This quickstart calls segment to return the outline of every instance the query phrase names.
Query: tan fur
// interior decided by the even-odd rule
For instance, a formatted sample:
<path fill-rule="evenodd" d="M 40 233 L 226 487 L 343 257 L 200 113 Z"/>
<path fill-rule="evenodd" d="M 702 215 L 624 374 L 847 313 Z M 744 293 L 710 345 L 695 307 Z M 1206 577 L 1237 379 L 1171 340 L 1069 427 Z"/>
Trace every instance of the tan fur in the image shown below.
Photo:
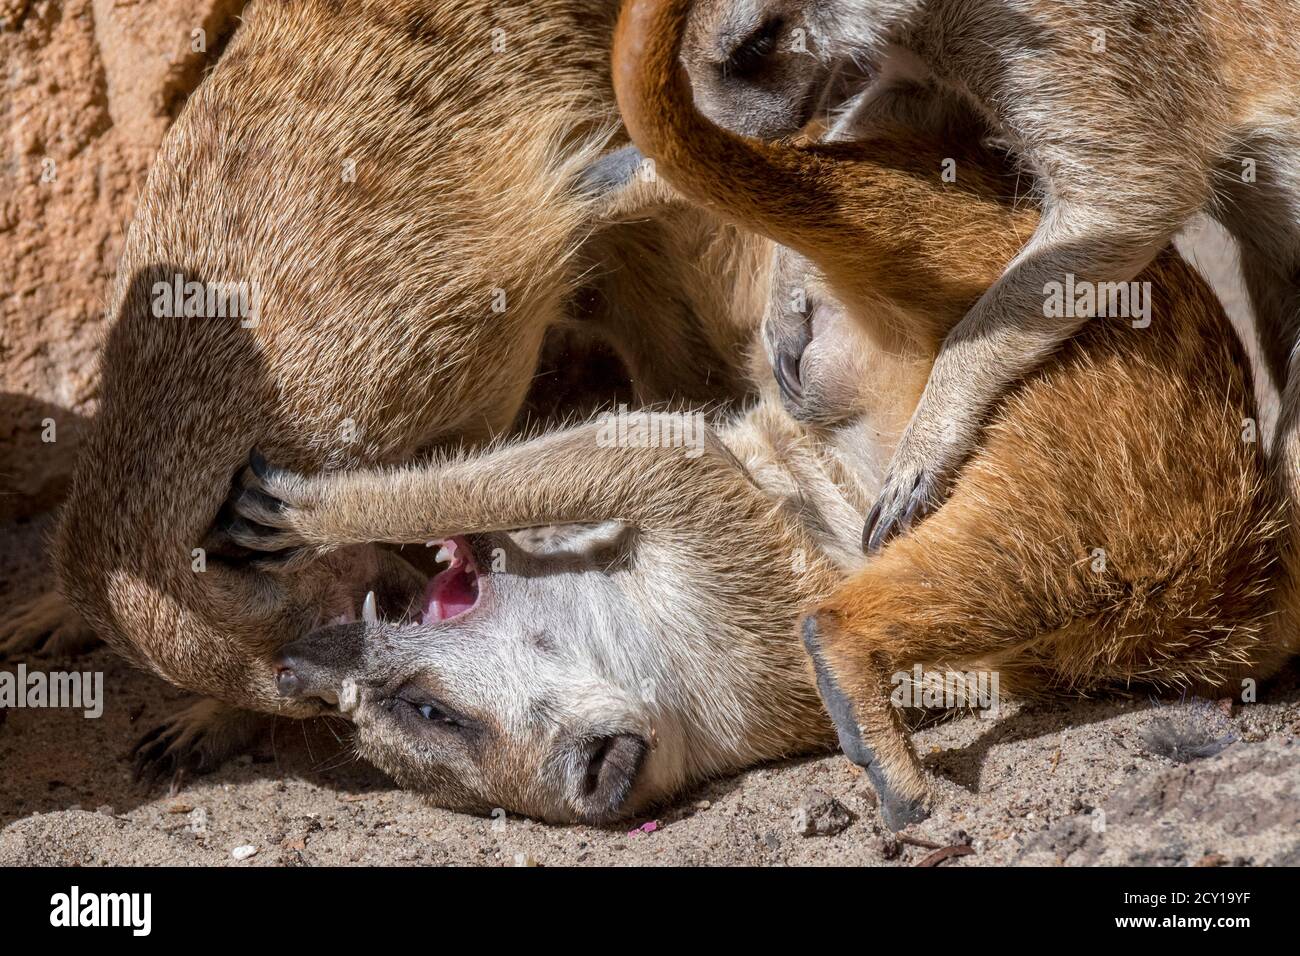
<path fill-rule="evenodd" d="M 383 577 L 402 573 L 392 559 L 366 546 L 277 584 L 232 570 L 213 553 L 200 573 L 193 562 L 251 443 L 306 471 L 404 461 L 435 446 L 484 440 L 509 428 L 528 389 L 547 328 L 568 324 L 607 339 L 626 361 L 641 399 L 734 400 L 747 389 L 742 354 L 757 314 L 750 299 L 732 299 L 720 271 L 759 267 L 756 245 L 669 196 L 635 221 L 576 184 L 618 129 L 605 56 L 617 6 L 608 0 L 433 4 L 408 0 L 295 0 L 253 3 L 218 65 L 194 94 L 166 138 L 138 206 L 111 298 L 112 324 L 103 354 L 101 406 L 63 512 L 56 557 L 67 598 L 118 651 L 177 685 L 244 707 L 283 710 L 270 679 L 269 655 Z M 154 285 L 181 273 L 186 281 L 243 282 L 261 290 L 260 324 L 244 329 L 236 319 L 155 317 Z M 493 50 L 496 28 L 504 30 L 504 51 Z M 29 644 L 31 627 L 7 637 Z"/>
<path fill-rule="evenodd" d="M 772 758 L 822 749 L 833 739 L 793 630 L 801 607 L 831 591 L 839 577 L 824 536 L 852 535 L 862 512 L 849 506 L 850 521 L 809 520 L 818 506 L 847 493 L 859 509 L 865 497 L 826 478 L 833 456 L 769 400 L 732 425 L 710 432 L 699 456 L 675 447 L 618 446 L 603 442 L 598 421 L 414 467 L 357 470 L 310 477 L 278 470 L 259 478 L 249 474 L 235 507 L 248 525 L 234 532 L 241 543 L 258 550 L 303 549 L 293 560 L 318 560 L 360 542 L 416 543 L 468 534 L 481 566 L 482 604 L 454 621 L 411 621 L 408 615 L 382 615 L 378 623 L 325 628 L 288 648 L 278 667 L 291 667 L 310 682 L 289 696 L 335 698 L 344 679 L 359 686 L 360 705 L 351 711 L 358 752 L 438 804 L 482 813 L 496 806 L 550 820 L 599 822 L 633 813 L 700 781 Z M 570 796 L 552 768 L 574 762 L 566 742 L 595 736 L 611 725 L 640 738 L 650 750 L 624 801 L 597 808 Z M 629 529 L 627 555 L 575 563 L 573 547 L 552 559 L 523 557 L 507 536 L 518 529 L 612 523 Z M 472 748 L 393 718 L 402 686 L 422 688 L 481 728 Z M 540 650 L 529 635 L 540 631 L 557 645 Z M 797 559 L 800 573 L 784 580 Z"/>
<path fill-rule="evenodd" d="M 846 696 L 853 713 L 837 716 L 842 744 L 878 772 L 904 817 L 927 799 L 927 784 L 888 697 L 890 676 L 918 664 L 937 670 L 996 669 L 1011 692 L 1080 692 L 1132 684 L 1231 693 L 1242 678 L 1266 678 L 1296 646 L 1293 617 L 1276 618 L 1279 559 L 1290 544 L 1259 444 L 1243 441 L 1246 422 L 1255 416 L 1245 357 L 1211 292 L 1172 251 L 1165 251 L 1138 278 L 1152 284 L 1153 322 L 1143 329 L 1117 318 L 1092 321 L 997 406 L 979 448 L 958 475 L 949 502 L 912 534 L 896 541 L 818 608 L 804 629 L 825 697 Z M 918 351 L 934 356 L 941 339 L 999 274 L 1038 221 L 1033 207 L 1014 203 L 1014 178 L 970 147 L 929 144 L 906 132 L 852 145 L 767 145 L 727 135 L 696 113 L 676 56 L 690 0 L 632 0 L 620 21 L 615 54 L 615 89 L 632 138 L 680 191 L 806 255 L 878 350 L 910 363 Z M 939 181 L 939 158 L 956 147 L 964 173 L 954 185 Z M 1290 611 L 1292 583 L 1286 580 L 1282 607 Z"/>

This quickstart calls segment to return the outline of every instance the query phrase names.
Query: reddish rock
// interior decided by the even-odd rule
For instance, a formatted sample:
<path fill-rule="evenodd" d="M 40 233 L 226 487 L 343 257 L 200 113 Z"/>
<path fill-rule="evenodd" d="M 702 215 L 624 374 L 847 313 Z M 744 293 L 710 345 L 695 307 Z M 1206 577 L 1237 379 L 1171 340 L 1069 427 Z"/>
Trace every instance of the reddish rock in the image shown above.
<path fill-rule="evenodd" d="M 0 151 L 0 521 L 31 514 L 55 504 L 64 489 L 77 448 L 80 426 L 94 410 L 96 344 L 104 326 L 104 303 L 136 198 L 164 132 L 235 26 L 243 0 L 0 0 L 0 62 L 5 64 L 0 109 L 4 138 Z"/>

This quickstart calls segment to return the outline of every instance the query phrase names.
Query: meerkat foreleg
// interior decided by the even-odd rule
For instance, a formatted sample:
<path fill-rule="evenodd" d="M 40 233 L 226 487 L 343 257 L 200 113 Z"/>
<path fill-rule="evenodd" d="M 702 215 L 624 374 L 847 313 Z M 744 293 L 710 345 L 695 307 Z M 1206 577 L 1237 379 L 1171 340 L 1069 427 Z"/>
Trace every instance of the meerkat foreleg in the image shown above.
<path fill-rule="evenodd" d="M 1030 242 L 949 334 L 935 362 L 926 387 L 891 462 L 880 495 L 864 526 L 863 547 L 870 554 L 942 503 L 951 480 L 976 443 L 985 417 L 1006 390 L 1041 363 L 1097 313 L 1053 293 L 1088 283 L 1128 283 L 1164 245 L 1164 239 L 1138 233 L 1127 240 L 1066 207 L 1058 207 L 1045 215 Z"/>
<path fill-rule="evenodd" d="M 693 509 L 690 499 L 714 495 L 719 502 L 738 497 L 759 501 L 759 494 L 697 417 L 700 433 L 693 447 L 640 447 L 620 442 L 607 424 L 592 423 L 472 455 L 461 455 L 422 467 L 352 471 L 306 477 L 269 466 L 255 454 L 231 500 L 234 518 L 224 530 L 235 543 L 258 552 L 280 552 L 285 559 L 297 549 L 327 550 L 338 546 L 376 542 L 411 544 L 458 534 L 597 521 L 623 521 L 646 528 L 681 522 L 683 514 L 721 514 L 716 506 Z"/>
<path fill-rule="evenodd" d="M 199 698 L 152 727 L 135 742 L 132 751 L 135 779 L 151 786 L 161 779 L 186 771 L 201 773 L 215 769 L 228 759 L 241 753 L 255 742 L 275 719 L 274 715 L 246 710 L 209 698 Z"/>

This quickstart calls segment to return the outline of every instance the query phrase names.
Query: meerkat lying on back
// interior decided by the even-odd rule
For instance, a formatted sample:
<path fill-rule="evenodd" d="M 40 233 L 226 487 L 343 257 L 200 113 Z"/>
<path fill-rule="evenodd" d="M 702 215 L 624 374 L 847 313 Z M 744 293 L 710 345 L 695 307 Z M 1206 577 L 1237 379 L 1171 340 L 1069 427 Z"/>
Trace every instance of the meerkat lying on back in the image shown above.
<path fill-rule="evenodd" d="M 885 821 L 896 828 L 925 813 L 930 789 L 890 695 L 918 664 L 928 671 L 998 672 L 1006 694 L 1094 691 L 1129 683 L 1227 692 L 1240 677 L 1265 678 L 1295 646 L 1293 578 L 1281 578 L 1276 558 L 1288 540 L 1259 445 L 1242 441 L 1242 421 L 1256 414 L 1244 354 L 1210 289 L 1171 251 L 1141 273 L 1154 289 L 1151 328 L 1102 320 L 1081 331 L 995 409 L 985 440 L 958 481 L 949 508 L 862 566 L 858 532 L 877 488 L 870 462 L 887 460 L 919 396 L 944 333 L 1000 273 L 1038 213 L 1014 200 L 1014 174 L 973 136 L 956 151 L 967 173 L 956 189 L 929 175 L 953 129 L 895 131 L 874 141 L 797 149 L 741 141 L 700 120 L 675 72 L 676 42 L 690 0 L 635 0 L 625 9 L 616 47 L 616 89 L 632 135 L 673 185 L 732 220 L 788 245 L 776 252 L 766 324 L 784 331 L 792 302 L 804 298 L 809 329 L 803 393 L 783 410 L 772 383 L 750 414 L 692 434 L 691 443 L 626 440 L 600 420 L 522 442 L 414 466 L 305 476 L 257 464 L 233 493 L 231 537 L 257 553 L 272 579 L 348 547 L 450 538 L 453 561 L 404 615 L 362 614 L 357 622 L 319 629 L 280 651 L 276 680 L 286 699 L 333 701 L 355 721 L 358 752 L 440 804 L 485 812 L 496 806 L 553 820 L 604 821 L 633 814 L 706 778 L 838 740 L 878 789 Z M 555 547 L 522 548 L 519 529 L 575 525 Z M 799 617 L 816 609 L 800 646 Z"/>
<path fill-rule="evenodd" d="M 995 401 L 1097 312 L 1090 304 L 1056 310 L 1045 306 L 1045 292 L 1061 284 L 1082 289 L 1132 280 L 1195 213 L 1207 209 L 1236 237 L 1270 372 L 1284 392 L 1283 440 L 1288 447 L 1297 441 L 1300 383 L 1287 377 L 1300 319 L 1300 3 L 1290 0 L 758 0 L 697 0 L 682 53 L 700 111 L 727 129 L 766 139 L 798 131 L 844 78 L 871 77 L 856 107 L 865 126 L 883 97 L 928 85 L 958 92 L 993 121 L 1037 181 L 1045 212 L 1023 249 L 947 338 L 864 531 L 864 546 L 872 550 L 940 502 Z M 800 356 L 777 356 L 790 373 Z"/>

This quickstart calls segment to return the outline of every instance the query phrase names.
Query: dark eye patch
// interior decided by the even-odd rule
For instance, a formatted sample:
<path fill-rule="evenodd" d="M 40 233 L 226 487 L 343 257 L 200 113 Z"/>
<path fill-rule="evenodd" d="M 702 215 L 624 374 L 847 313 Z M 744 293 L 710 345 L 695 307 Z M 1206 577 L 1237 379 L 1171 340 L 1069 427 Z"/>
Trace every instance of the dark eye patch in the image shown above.
<path fill-rule="evenodd" d="M 772 17 L 765 21 L 754 31 L 742 40 L 731 52 L 721 66 L 724 77 L 752 78 L 757 73 L 767 58 L 776 51 L 779 37 L 784 26 L 784 20 L 779 17 Z"/>
<path fill-rule="evenodd" d="M 390 713 L 418 732 L 443 731 L 474 735 L 482 729 L 478 722 L 441 701 L 417 684 L 406 684 L 395 692 L 385 703 Z"/>

